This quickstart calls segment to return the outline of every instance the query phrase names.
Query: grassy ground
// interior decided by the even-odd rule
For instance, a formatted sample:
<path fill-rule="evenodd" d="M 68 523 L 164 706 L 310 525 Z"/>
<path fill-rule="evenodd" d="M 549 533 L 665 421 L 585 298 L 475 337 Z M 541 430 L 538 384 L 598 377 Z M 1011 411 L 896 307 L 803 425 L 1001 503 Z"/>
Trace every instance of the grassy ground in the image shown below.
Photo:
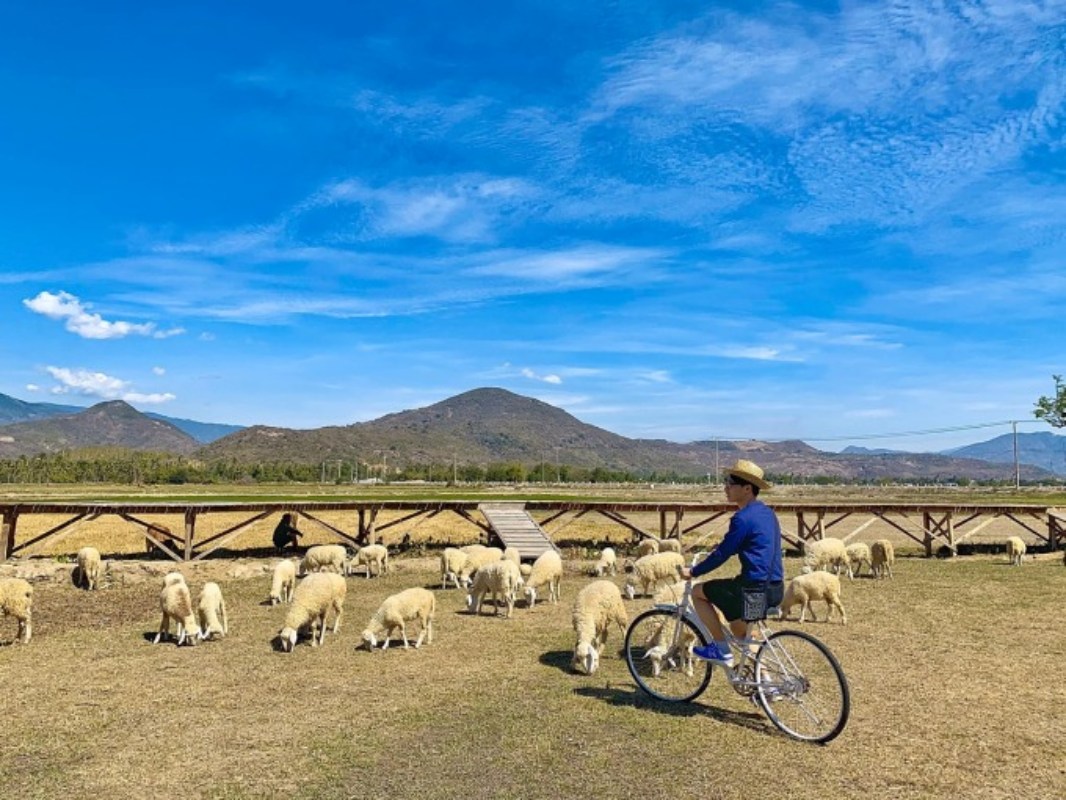
<path fill-rule="evenodd" d="M 718 675 L 697 703 L 675 708 L 650 702 L 638 693 L 616 651 L 622 638 L 614 631 L 599 673 L 589 677 L 571 673 L 570 603 L 584 582 L 583 563 L 568 560 L 562 604 L 517 609 L 511 620 L 464 614 L 461 592 L 440 590 L 434 559 L 396 559 L 393 573 L 381 579 L 350 578 L 342 628 L 317 650 L 302 643 L 292 655 L 274 652 L 270 643 L 287 610 L 264 605 L 270 578 L 227 579 L 220 565 L 185 565 L 194 594 L 208 577 L 220 581 L 233 619 L 229 637 L 192 648 L 148 644 L 158 623 L 157 582 L 111 585 L 91 595 L 62 582 L 37 583 L 34 639 L 28 646 L 12 645 L 13 620 L 0 620 L 0 683 L 4 688 L 4 736 L 0 743 L 0 786 L 17 787 L 21 798 L 157 797 L 252 798 L 281 795 L 292 798 L 407 797 L 429 798 L 736 797 L 1050 798 L 1066 796 L 1066 765 L 1060 752 L 1066 736 L 1066 692 L 1059 677 L 1066 652 L 1066 629 L 1061 616 L 1066 576 L 1061 560 L 1042 558 L 1011 569 L 1000 556 L 949 560 L 900 559 L 893 581 L 857 580 L 843 587 L 850 624 L 806 624 L 835 650 L 852 684 L 853 711 L 848 729 L 826 748 L 784 739 L 745 699 L 733 695 Z M 360 631 L 385 595 L 413 585 L 431 586 L 439 595 L 435 642 L 419 650 L 357 651 Z M 639 599 L 626 604 L 632 616 L 649 602 Z"/>

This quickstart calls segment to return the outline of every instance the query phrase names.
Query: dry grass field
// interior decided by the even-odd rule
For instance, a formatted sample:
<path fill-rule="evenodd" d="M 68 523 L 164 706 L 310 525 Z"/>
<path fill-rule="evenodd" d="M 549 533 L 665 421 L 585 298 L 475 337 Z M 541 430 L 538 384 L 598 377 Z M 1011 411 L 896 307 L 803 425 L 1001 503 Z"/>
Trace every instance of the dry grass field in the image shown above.
<path fill-rule="evenodd" d="M 85 543 L 97 544 L 111 559 L 111 578 L 94 594 L 73 588 L 61 563 L 54 579 L 36 581 L 34 636 L 30 645 L 12 644 L 14 620 L 0 618 L 0 683 L 3 687 L 5 735 L 0 743 L 0 786 L 19 798 L 182 797 L 209 798 L 499 798 L 620 797 L 1049 798 L 1066 796 L 1066 691 L 1060 677 L 1066 653 L 1066 571 L 1059 555 L 1040 555 L 1013 569 L 1000 554 L 949 559 L 898 558 L 893 580 L 843 582 L 849 624 L 814 622 L 803 626 L 831 645 L 849 677 L 853 712 L 845 733 L 825 748 L 789 741 L 717 675 L 698 702 L 678 707 L 654 703 L 638 693 L 618 653 L 622 636 L 613 631 L 600 671 L 591 677 L 572 673 L 570 603 L 587 578 L 584 549 L 569 546 L 562 604 L 516 608 L 514 618 L 466 615 L 461 591 L 441 589 L 434 554 L 394 557 L 392 573 L 380 579 L 350 577 L 342 629 L 317 649 L 301 643 L 291 655 L 270 646 L 287 610 L 266 605 L 270 558 L 249 558 L 268 541 L 273 519 L 240 541 L 244 551 L 181 566 L 195 595 L 207 579 L 220 582 L 230 610 L 230 636 L 194 647 L 149 644 L 158 624 L 159 573 L 173 562 L 132 560 L 142 543 L 134 531 L 113 527 L 81 530 L 29 561 L 56 563 Z M 383 653 L 357 649 L 359 634 L 384 596 L 416 584 L 434 588 L 438 597 L 435 641 L 417 651 L 394 647 Z M 417 527 L 420 539 L 476 536 L 453 518 Z M 623 530 L 583 529 L 575 522 L 565 536 L 629 541 Z M 639 598 L 626 604 L 632 616 L 650 603 Z M 788 575 L 798 572 L 798 559 L 789 558 Z"/>

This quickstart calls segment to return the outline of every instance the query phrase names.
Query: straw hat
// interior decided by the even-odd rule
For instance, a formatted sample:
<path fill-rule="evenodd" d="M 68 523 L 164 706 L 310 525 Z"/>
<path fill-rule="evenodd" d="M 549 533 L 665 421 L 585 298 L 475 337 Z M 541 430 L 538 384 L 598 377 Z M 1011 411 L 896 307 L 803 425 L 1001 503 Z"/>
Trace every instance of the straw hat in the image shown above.
<path fill-rule="evenodd" d="M 770 484 L 764 479 L 764 471 L 752 461 L 741 459 L 736 461 L 734 466 L 725 470 L 726 474 L 739 478 L 757 486 L 762 490 L 766 490 L 770 488 Z"/>

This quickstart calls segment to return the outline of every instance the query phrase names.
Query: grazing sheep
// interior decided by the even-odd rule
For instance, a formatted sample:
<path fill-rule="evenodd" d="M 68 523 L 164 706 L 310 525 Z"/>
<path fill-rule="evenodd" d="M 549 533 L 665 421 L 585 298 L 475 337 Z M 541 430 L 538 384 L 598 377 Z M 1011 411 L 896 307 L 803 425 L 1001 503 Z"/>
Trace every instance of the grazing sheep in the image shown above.
<path fill-rule="evenodd" d="M 852 572 L 845 544 L 842 540 L 830 537 L 824 539 L 804 542 L 803 572 L 807 573 L 818 570 L 832 570 L 836 575 L 846 571 L 850 579 Z"/>
<path fill-rule="evenodd" d="M 324 642 L 327 615 L 331 608 L 334 612 L 333 634 L 338 632 L 346 593 L 346 582 L 342 575 L 328 572 L 310 574 L 300 581 L 294 592 L 292 605 L 287 613 L 284 624 L 276 639 L 283 651 L 290 652 L 294 649 L 300 630 L 310 629 L 312 648 Z"/>
<path fill-rule="evenodd" d="M 1009 536 L 1006 541 L 1006 553 L 1011 565 L 1021 566 L 1026 547 L 1024 540 L 1017 536 Z"/>
<path fill-rule="evenodd" d="M 663 617 L 658 626 L 651 630 L 644 641 L 639 643 L 646 649 L 643 657 L 652 661 L 653 677 L 661 674 L 663 662 L 675 662 L 690 678 L 694 672 L 695 657 L 692 650 L 699 643 L 696 634 L 687 626 L 682 627 L 677 650 L 673 650 L 669 644 L 673 642 L 676 629 L 676 619 L 669 617 Z M 686 582 L 681 581 L 662 588 L 654 595 L 653 602 L 657 605 L 677 604 L 682 598 Z"/>
<path fill-rule="evenodd" d="M 165 554 L 158 544 L 151 539 L 147 534 L 151 533 L 157 538 L 171 545 L 175 543 L 176 538 L 170 529 L 165 525 L 158 523 L 153 523 L 146 528 L 145 540 L 146 552 L 148 556 L 161 556 Z"/>
<path fill-rule="evenodd" d="M 459 574 L 466 563 L 468 557 L 466 553 L 459 549 L 448 547 L 442 551 L 440 560 L 442 589 L 448 588 L 448 581 L 454 582 L 456 588 L 460 588 Z"/>
<path fill-rule="evenodd" d="M 29 582 L 21 578 L 0 578 L 0 616 L 14 616 L 18 622 L 16 641 L 24 644 L 29 643 L 32 633 L 32 612 L 33 588 Z"/>
<path fill-rule="evenodd" d="M 508 547 L 504 549 L 502 558 L 513 561 L 516 565 L 521 566 L 521 557 L 518 549 L 514 547 Z"/>
<path fill-rule="evenodd" d="M 871 572 L 875 578 L 892 578 L 892 571 L 891 567 L 894 562 L 894 547 L 891 541 L 884 539 L 875 540 L 871 545 Z"/>
<path fill-rule="evenodd" d="M 471 614 L 479 614 L 484 597 L 490 591 L 493 597 L 494 617 L 498 612 L 497 601 L 501 596 L 507 607 L 506 617 L 511 618 L 517 593 L 522 584 L 519 567 L 509 560 L 498 559 L 479 568 L 474 577 L 470 592 L 467 599 L 467 607 Z"/>
<path fill-rule="evenodd" d="M 388 573 L 388 550 L 383 544 L 371 544 L 360 548 L 353 560 L 353 568 L 366 567 L 366 577 L 369 578 L 375 575 L 380 576 Z"/>
<path fill-rule="evenodd" d="M 488 549 L 486 545 L 479 543 L 474 543 L 459 547 L 460 550 L 468 555 L 487 549 Z"/>
<path fill-rule="evenodd" d="M 541 554 L 533 564 L 529 574 L 525 581 L 525 593 L 528 607 L 532 608 L 536 603 L 537 588 L 544 585 L 548 586 L 548 598 L 550 602 L 558 602 L 560 598 L 560 584 L 563 572 L 562 560 L 558 552 L 551 549 Z"/>
<path fill-rule="evenodd" d="M 430 590 L 419 587 L 404 590 L 386 598 L 372 617 L 367 627 L 362 633 L 362 641 L 368 650 L 373 650 L 381 636 L 383 651 L 388 648 L 390 639 L 395 630 L 399 628 L 405 650 L 409 647 L 405 622 L 418 620 L 421 629 L 413 647 L 420 648 L 424 636 L 427 644 L 432 643 L 432 628 L 436 604 L 435 596 Z"/>
<path fill-rule="evenodd" d="M 300 574 L 305 575 L 315 572 L 328 571 L 343 575 L 346 571 L 347 552 L 343 545 L 336 544 L 330 545 L 318 545 L 310 547 L 306 552 L 300 564 Z"/>
<path fill-rule="evenodd" d="M 179 581 L 172 577 L 181 573 L 170 573 L 167 577 L 171 582 L 165 583 L 159 597 L 162 616 L 159 629 L 152 643 L 158 644 L 164 637 L 169 637 L 170 621 L 176 622 L 177 643 L 179 646 L 187 642 L 191 645 L 195 645 L 200 637 L 200 628 L 194 611 L 190 591 L 183 578 Z"/>
<path fill-rule="evenodd" d="M 852 570 L 852 576 L 858 576 L 864 564 L 872 571 L 872 558 L 870 548 L 867 544 L 859 542 L 847 546 L 846 551 Z"/>
<path fill-rule="evenodd" d="M 658 553 L 660 549 L 660 543 L 657 539 L 649 538 L 644 538 L 639 543 L 637 547 L 637 554 L 638 558 Z"/>
<path fill-rule="evenodd" d="M 679 539 L 669 538 L 659 540 L 659 552 L 671 552 L 682 553 L 682 546 Z"/>
<path fill-rule="evenodd" d="M 617 556 L 615 550 L 610 547 L 604 547 L 600 554 L 599 559 L 593 569 L 594 574 L 598 577 L 602 577 L 608 573 L 612 575 L 617 574 Z"/>
<path fill-rule="evenodd" d="M 275 605 L 282 602 L 291 602 L 296 582 L 296 562 L 290 559 L 283 559 L 276 564 L 273 572 L 272 583 L 269 598 L 270 605 Z"/>
<path fill-rule="evenodd" d="M 523 581 L 527 580 L 532 572 L 532 565 L 527 563 L 522 563 L 519 568 L 521 576 Z"/>
<path fill-rule="evenodd" d="M 225 604 L 219 584 L 212 582 L 206 582 L 202 588 L 198 602 L 197 611 L 201 640 L 208 639 L 223 638 L 228 632 L 228 622 Z"/>
<path fill-rule="evenodd" d="M 459 579 L 465 585 L 469 586 L 471 577 L 481 568 L 488 564 L 502 559 L 503 551 L 498 548 L 493 548 L 483 547 L 468 553 L 467 562 L 461 569 L 459 573 Z"/>
<path fill-rule="evenodd" d="M 588 676 L 595 673 L 608 636 L 611 623 L 617 624 L 623 635 L 628 624 L 628 617 L 619 588 L 609 580 L 602 579 L 591 582 L 576 595 L 572 610 L 572 623 L 577 637 L 571 666 L 576 670 L 583 670 Z"/>
<path fill-rule="evenodd" d="M 841 590 L 839 577 L 834 574 L 822 571 L 818 571 L 799 575 L 789 581 L 779 607 L 782 617 L 787 617 L 793 605 L 801 604 L 799 622 L 804 622 L 806 613 L 809 610 L 813 621 L 818 621 L 811 605 L 812 600 L 824 600 L 827 604 L 828 610 L 827 621 L 831 620 L 834 609 L 839 609 L 842 619 L 842 623 L 846 625 L 846 614 L 840 599 Z"/>
<path fill-rule="evenodd" d="M 639 583 L 642 595 L 650 595 L 653 589 L 659 584 L 665 582 L 675 582 L 680 576 L 680 571 L 685 565 L 683 556 L 675 552 L 665 552 L 645 556 L 637 560 L 633 566 L 633 571 L 627 578 L 625 586 L 625 592 L 628 599 L 633 599 L 636 595 L 636 587 Z"/>
<path fill-rule="evenodd" d="M 97 589 L 102 569 L 100 552 L 95 548 L 87 546 L 80 549 L 77 554 L 77 562 L 80 585 L 91 591 Z"/>

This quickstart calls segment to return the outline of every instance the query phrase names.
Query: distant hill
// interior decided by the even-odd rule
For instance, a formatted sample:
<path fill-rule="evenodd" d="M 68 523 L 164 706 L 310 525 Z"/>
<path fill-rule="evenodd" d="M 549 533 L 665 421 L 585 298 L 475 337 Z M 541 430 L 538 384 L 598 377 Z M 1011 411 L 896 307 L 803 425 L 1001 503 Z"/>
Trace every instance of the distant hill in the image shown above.
<path fill-rule="evenodd" d="M 93 406 L 78 413 L 53 416 L 28 422 L 17 423 L 0 427 L 0 458 L 7 458 L 91 447 L 112 446 L 135 450 L 154 451 L 178 454 L 190 454 L 199 446 L 195 439 L 169 423 L 148 417 L 122 401 L 110 401 Z"/>
<path fill-rule="evenodd" d="M 682 444 L 661 440 L 629 439 L 583 422 L 554 406 L 498 388 L 484 388 L 470 391 L 426 407 L 395 413 L 368 422 L 306 430 L 253 426 L 218 440 L 196 451 L 202 459 L 230 458 L 242 461 L 298 461 L 315 463 L 332 460 L 367 463 L 394 469 L 409 464 L 487 463 L 516 462 L 528 465 L 557 463 L 591 468 L 600 467 L 643 474 L 672 472 L 692 476 L 712 474 L 741 457 L 752 459 L 777 476 L 807 479 L 818 476 L 868 480 L 1009 480 L 1014 470 L 1002 464 L 935 454 L 898 453 L 857 455 L 822 452 L 802 442 L 704 441 Z M 1051 477 L 1046 471 L 1030 466 L 1023 469 L 1022 478 L 1035 481 Z"/>
<path fill-rule="evenodd" d="M 840 452 L 847 455 L 877 455 L 898 454 L 907 452 L 892 449 L 880 448 L 867 448 L 859 446 L 848 446 Z"/>
<path fill-rule="evenodd" d="M 1047 432 L 1018 433 L 1018 462 L 1037 466 L 1061 476 L 1066 476 L 1066 436 Z M 957 457 L 974 458 L 992 462 L 1014 464 L 1014 434 L 1005 434 L 990 440 L 945 451 L 945 454 Z"/>
<path fill-rule="evenodd" d="M 62 415 L 75 414 L 84 411 L 86 407 L 43 403 L 33 403 L 20 400 L 0 393 L 0 426 L 14 424 Z M 148 411 L 146 416 L 171 424 L 183 431 L 201 443 L 208 443 L 242 429 L 243 426 L 215 423 L 208 423 L 172 417 Z"/>

